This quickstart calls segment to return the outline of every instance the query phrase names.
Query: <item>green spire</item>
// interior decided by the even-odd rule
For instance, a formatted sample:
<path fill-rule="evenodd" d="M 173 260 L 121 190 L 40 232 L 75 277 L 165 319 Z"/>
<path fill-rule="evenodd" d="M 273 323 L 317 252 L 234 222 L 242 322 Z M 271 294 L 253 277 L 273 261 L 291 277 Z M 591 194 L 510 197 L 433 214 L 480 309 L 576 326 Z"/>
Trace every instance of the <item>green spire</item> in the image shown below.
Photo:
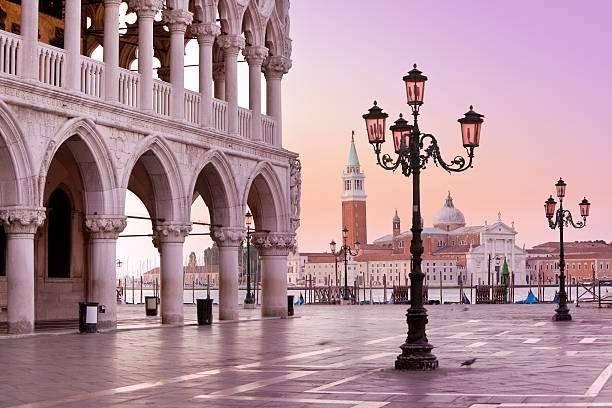
<path fill-rule="evenodd" d="M 355 145 L 354 138 L 354 131 L 352 131 L 351 143 L 350 148 L 348 162 L 347 166 L 357 167 L 361 166 L 360 165 Z"/>

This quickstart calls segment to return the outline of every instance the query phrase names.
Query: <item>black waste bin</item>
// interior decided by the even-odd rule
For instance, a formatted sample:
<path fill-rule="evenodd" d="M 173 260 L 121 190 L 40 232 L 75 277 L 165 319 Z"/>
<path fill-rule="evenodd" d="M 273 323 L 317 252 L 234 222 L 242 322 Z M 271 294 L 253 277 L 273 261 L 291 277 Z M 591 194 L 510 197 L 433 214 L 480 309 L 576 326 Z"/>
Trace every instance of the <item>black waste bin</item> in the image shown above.
<path fill-rule="evenodd" d="M 288 300 L 288 316 L 293 316 L 294 314 L 294 295 L 289 295 L 287 296 Z"/>
<path fill-rule="evenodd" d="M 97 333 L 98 308 L 99 304 L 94 302 L 79 302 L 79 333 Z"/>
<path fill-rule="evenodd" d="M 212 299 L 209 298 L 205 299 L 197 299 L 197 315 L 198 325 L 211 325 L 213 317 L 212 314 L 212 307 L 213 303 Z"/>
<path fill-rule="evenodd" d="M 145 299 L 145 306 L 146 316 L 157 316 L 158 312 L 158 300 L 156 296 L 146 296 Z"/>

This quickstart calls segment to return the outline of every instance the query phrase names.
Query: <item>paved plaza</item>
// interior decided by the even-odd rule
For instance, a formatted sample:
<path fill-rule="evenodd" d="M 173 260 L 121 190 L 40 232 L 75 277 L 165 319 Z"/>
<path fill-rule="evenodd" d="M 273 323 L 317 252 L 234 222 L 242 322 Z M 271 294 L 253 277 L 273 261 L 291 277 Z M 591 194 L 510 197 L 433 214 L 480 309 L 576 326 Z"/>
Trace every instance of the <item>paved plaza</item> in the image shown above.
<path fill-rule="evenodd" d="M 392 368 L 405 334 L 404 305 L 370 306 L 301 306 L 292 319 L 257 319 L 257 311 L 243 311 L 249 320 L 219 324 L 207 327 L 155 327 L 155 320 L 147 322 L 138 312 L 141 308 L 120 308 L 122 330 L 82 336 L 74 333 L 45 334 L 23 337 L 0 336 L 0 406 L 37 408 L 58 406 L 79 407 L 135 406 L 168 407 L 356 407 L 612 407 L 612 385 L 608 381 L 612 374 L 612 311 L 584 306 L 573 310 L 574 322 L 554 324 L 550 319 L 553 305 L 447 305 L 430 307 L 429 337 L 441 366 L 435 372 L 401 372 Z M 473 356 L 478 359 L 471 368 L 460 367 L 461 362 Z M 193 318 L 193 308 L 187 307 L 186 322 Z"/>

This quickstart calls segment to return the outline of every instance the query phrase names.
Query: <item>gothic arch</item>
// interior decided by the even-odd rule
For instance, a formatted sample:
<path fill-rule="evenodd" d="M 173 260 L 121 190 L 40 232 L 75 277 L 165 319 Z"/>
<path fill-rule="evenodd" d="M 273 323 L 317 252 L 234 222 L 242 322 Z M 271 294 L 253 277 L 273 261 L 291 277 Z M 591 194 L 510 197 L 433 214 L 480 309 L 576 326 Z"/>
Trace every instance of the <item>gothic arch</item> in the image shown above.
<path fill-rule="evenodd" d="M 116 208 L 116 193 L 117 179 L 114 171 L 115 167 L 103 137 L 98 130 L 94 122 L 86 118 L 75 118 L 66 122 L 49 142 L 39 170 L 39 190 L 40 194 L 38 204 L 43 205 L 46 182 L 50 165 L 58 150 L 64 145 L 68 147 L 79 167 L 85 190 L 85 211 L 90 214 L 96 213 L 105 214 L 115 214 Z"/>
<path fill-rule="evenodd" d="M 130 189 L 139 197 L 148 210 L 152 218 L 162 218 L 168 221 L 183 221 L 187 218 L 184 209 L 185 196 L 178 162 L 166 140 L 159 136 L 147 136 L 136 147 L 135 152 L 125 167 L 125 172 L 122 177 L 121 186 L 122 190 Z M 148 178 L 147 180 L 138 180 L 133 177 L 135 173 Z M 125 207 L 125 194 L 123 194 L 121 207 Z M 144 183 L 143 188 L 138 188 L 137 181 Z"/>
<path fill-rule="evenodd" d="M 274 3 L 269 1 L 259 6 L 256 2 L 251 1 L 244 14 L 242 20 L 242 31 L 245 37 L 247 46 L 258 46 L 265 47 L 265 36 L 266 26 Z M 267 5 L 269 10 L 263 8 Z"/>
<path fill-rule="evenodd" d="M 248 5 L 248 0 L 218 0 L 217 7 L 222 34 L 233 35 L 240 35 L 241 33 L 243 15 Z"/>
<path fill-rule="evenodd" d="M 15 205 L 34 205 L 36 193 L 36 185 L 32 181 L 32 176 L 34 173 L 29 152 L 24 142 L 23 132 L 18 123 L 10 108 L 4 101 L 0 99 L 0 205 L 4 206 Z"/>
<path fill-rule="evenodd" d="M 194 199 L 200 194 L 211 212 L 211 223 L 221 225 L 225 227 L 242 225 L 242 207 L 238 190 L 234 174 L 230 163 L 226 156 L 221 152 L 217 150 L 210 150 L 202 158 L 191 179 L 187 191 L 193 196 L 189 198 L 188 206 L 190 207 Z"/>
<path fill-rule="evenodd" d="M 248 205 L 253 213 L 255 224 L 257 229 L 281 232 L 290 231 L 289 214 L 287 203 L 282 185 L 272 166 L 267 162 L 261 162 L 255 168 L 248 180 L 243 196 L 243 205 L 244 209 Z"/>

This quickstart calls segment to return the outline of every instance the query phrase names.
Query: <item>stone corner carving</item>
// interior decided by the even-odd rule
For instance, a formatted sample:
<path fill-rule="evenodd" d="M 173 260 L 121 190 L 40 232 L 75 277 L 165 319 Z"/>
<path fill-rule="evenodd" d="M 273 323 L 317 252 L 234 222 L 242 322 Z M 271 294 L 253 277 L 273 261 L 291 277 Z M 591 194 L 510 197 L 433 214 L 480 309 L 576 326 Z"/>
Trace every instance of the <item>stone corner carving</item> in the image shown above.
<path fill-rule="evenodd" d="M 297 231 L 300 225 L 301 201 L 301 193 L 302 177 L 301 172 L 302 168 L 301 161 L 297 158 L 290 159 L 290 189 L 291 211 L 291 227 L 293 232 Z"/>

